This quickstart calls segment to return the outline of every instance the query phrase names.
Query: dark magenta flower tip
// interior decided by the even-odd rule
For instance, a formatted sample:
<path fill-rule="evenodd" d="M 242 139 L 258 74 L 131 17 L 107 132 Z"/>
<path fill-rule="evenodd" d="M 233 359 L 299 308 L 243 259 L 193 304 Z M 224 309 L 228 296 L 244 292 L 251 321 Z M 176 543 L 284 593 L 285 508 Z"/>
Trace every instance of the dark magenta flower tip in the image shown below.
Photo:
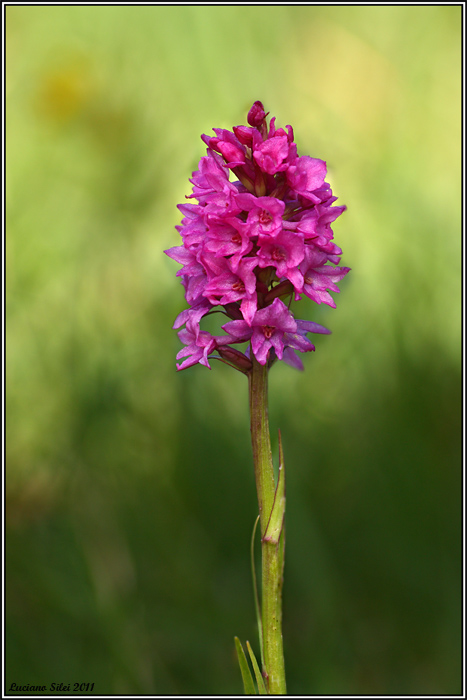
<path fill-rule="evenodd" d="M 254 127 L 259 127 L 265 118 L 266 114 L 263 105 L 260 101 L 256 101 L 251 108 L 248 113 L 247 121 L 250 125 Z"/>

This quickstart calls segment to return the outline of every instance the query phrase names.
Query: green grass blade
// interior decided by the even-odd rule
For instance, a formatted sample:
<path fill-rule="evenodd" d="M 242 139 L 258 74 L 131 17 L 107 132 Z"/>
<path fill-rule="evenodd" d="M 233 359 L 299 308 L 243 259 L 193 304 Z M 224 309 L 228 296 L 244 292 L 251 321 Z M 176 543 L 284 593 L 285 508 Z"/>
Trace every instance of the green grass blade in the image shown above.
<path fill-rule="evenodd" d="M 265 686 L 264 681 L 255 656 L 253 651 L 249 642 L 246 642 L 247 647 L 253 667 L 258 687 L 259 694 L 268 694 Z"/>
<path fill-rule="evenodd" d="M 257 694 L 255 688 L 254 682 L 251 673 L 242 645 L 238 637 L 235 637 L 234 639 L 240 668 L 242 676 L 244 688 L 244 694 Z"/>

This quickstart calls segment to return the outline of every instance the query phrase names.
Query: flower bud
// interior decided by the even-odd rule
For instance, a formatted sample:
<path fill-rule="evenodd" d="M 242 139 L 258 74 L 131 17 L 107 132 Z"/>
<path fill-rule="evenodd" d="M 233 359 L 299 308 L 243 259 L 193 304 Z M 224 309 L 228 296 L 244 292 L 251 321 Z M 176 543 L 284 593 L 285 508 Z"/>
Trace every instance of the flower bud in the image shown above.
<path fill-rule="evenodd" d="M 253 105 L 248 113 L 247 121 L 250 125 L 254 127 L 259 127 L 265 118 L 266 116 L 263 105 L 260 101 L 256 101 Z"/>
<path fill-rule="evenodd" d="M 219 346 L 217 349 L 218 354 L 224 359 L 234 366 L 239 370 L 245 373 L 251 369 L 252 365 L 251 360 L 242 353 L 234 348 L 227 346 Z"/>

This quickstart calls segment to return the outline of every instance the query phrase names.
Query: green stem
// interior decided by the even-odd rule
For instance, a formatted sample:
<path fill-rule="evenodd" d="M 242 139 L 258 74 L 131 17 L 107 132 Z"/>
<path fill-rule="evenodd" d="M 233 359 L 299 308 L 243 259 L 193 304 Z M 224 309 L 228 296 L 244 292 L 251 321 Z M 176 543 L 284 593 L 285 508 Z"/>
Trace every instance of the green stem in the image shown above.
<path fill-rule="evenodd" d="M 252 368 L 249 374 L 249 391 L 252 445 L 261 526 L 262 562 L 262 623 L 264 662 L 263 673 L 269 694 L 286 694 L 286 689 L 282 634 L 282 582 L 284 547 L 284 533 L 282 533 L 279 541 L 264 538 L 274 504 L 275 484 L 270 440 L 268 414 L 268 368 L 259 364 L 251 352 Z"/>

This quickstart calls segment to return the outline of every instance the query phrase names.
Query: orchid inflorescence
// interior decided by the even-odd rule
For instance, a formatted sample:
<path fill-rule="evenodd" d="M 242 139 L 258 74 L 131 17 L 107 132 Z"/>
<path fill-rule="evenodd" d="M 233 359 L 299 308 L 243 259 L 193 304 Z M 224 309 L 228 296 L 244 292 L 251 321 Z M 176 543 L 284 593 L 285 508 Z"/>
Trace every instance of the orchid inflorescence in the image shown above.
<path fill-rule="evenodd" d="M 333 242 L 332 222 L 345 210 L 346 206 L 331 206 L 336 200 L 325 178 L 327 170 L 325 161 L 308 156 L 298 156 L 291 126 L 276 129 L 274 117 L 268 126 L 262 102 L 256 101 L 248 113 L 248 126 L 233 127 L 233 132 L 223 129 L 213 129 L 215 136 L 201 136 L 208 148 L 191 180 L 193 191 L 187 198 L 198 202 L 177 205 L 184 217 L 178 229 L 184 243 L 164 252 L 183 266 L 177 273 L 181 278 L 189 308 L 179 314 L 173 325 L 185 347 L 177 355 L 177 360 L 185 358 L 176 368 L 181 370 L 198 363 L 210 368 L 209 359 L 218 358 L 247 374 L 251 367 L 251 351 L 260 364 L 270 366 L 278 359 L 302 370 L 304 365 L 297 353 L 316 350 L 306 334 L 331 332 L 320 324 L 295 318 L 290 308 L 291 302 L 305 295 L 319 304 L 324 303 L 336 308 L 329 291 L 339 292 L 337 284 L 351 269 L 337 266 L 343 251 Z M 218 310 L 231 320 L 221 326 L 226 335 L 215 336 L 199 327 L 202 318 Z M 231 346 L 248 342 L 252 345 L 243 352 Z M 230 171 L 236 179 L 229 180 Z"/>

